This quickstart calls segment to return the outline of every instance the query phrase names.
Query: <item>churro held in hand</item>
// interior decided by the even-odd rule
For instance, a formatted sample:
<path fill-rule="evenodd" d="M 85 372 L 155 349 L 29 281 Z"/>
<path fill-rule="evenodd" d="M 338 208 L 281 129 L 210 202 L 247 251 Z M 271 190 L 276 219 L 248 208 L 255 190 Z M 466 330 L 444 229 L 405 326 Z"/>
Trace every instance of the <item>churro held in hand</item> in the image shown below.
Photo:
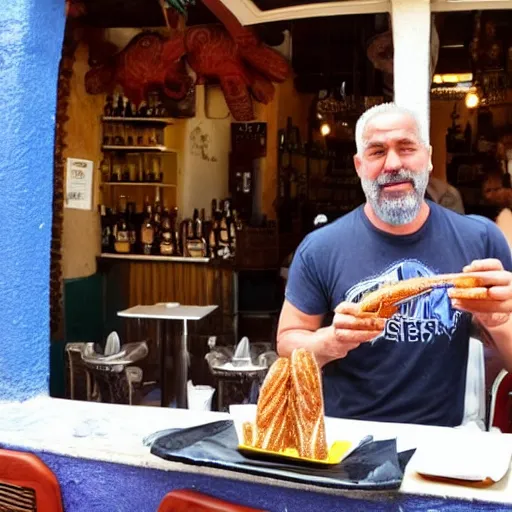
<path fill-rule="evenodd" d="M 461 273 L 457 274 L 447 274 L 430 277 L 421 277 L 406 279 L 394 284 L 385 285 L 370 293 L 358 304 L 361 317 L 370 316 L 385 318 L 391 318 L 399 309 L 399 302 L 410 298 L 436 288 L 445 286 L 451 288 L 450 294 L 451 298 L 464 299 L 483 299 L 487 298 L 488 290 L 483 284 L 483 280 L 478 277 Z"/>

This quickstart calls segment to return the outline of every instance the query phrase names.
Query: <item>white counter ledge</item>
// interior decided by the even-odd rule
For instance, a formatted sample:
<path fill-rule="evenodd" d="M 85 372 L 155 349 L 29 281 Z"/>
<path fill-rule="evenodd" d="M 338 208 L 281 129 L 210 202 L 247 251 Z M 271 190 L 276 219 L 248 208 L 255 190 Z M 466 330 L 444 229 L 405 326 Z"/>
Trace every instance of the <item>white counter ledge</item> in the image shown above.
<path fill-rule="evenodd" d="M 477 488 L 427 481 L 414 472 L 414 455 L 409 464 L 400 491 L 344 491 L 284 481 L 213 468 L 187 465 L 164 460 L 151 454 L 143 444 L 143 439 L 148 435 L 165 429 L 191 426 L 231 418 L 227 413 L 202 412 L 154 407 L 113 405 L 39 397 L 22 403 L 0 403 L 0 446 L 19 447 L 26 450 L 176 472 L 190 472 L 268 485 L 310 490 L 320 493 L 372 499 L 398 493 L 512 504 L 512 483 L 509 472 L 501 481 L 487 488 Z M 334 430 L 347 439 L 369 433 L 377 439 L 398 438 L 398 451 L 454 438 L 450 436 L 466 436 L 470 445 L 476 446 L 483 436 L 498 436 L 497 442 L 508 450 L 512 442 L 512 435 L 477 432 L 462 432 L 455 429 L 401 424 L 368 422 L 327 418 L 327 432 Z"/>

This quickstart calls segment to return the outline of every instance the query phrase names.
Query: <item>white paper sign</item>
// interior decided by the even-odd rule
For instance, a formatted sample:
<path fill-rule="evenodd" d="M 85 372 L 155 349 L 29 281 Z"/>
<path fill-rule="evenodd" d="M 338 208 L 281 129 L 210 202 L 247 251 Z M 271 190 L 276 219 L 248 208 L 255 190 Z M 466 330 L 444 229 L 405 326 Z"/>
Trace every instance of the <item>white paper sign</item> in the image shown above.
<path fill-rule="evenodd" d="M 92 208 L 93 161 L 73 158 L 67 158 L 66 191 L 65 208 L 89 210 Z"/>

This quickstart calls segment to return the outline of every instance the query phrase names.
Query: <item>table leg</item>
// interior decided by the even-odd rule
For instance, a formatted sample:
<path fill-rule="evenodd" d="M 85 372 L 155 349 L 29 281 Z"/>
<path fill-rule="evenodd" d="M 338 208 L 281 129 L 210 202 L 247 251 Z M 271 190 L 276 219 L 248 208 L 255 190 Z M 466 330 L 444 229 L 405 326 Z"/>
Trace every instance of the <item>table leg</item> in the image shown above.
<path fill-rule="evenodd" d="M 176 367 L 176 404 L 178 408 L 187 408 L 187 391 L 188 369 L 188 331 L 187 320 L 183 320 L 183 325 L 182 332 L 177 344 L 176 357 L 177 362 Z"/>
<path fill-rule="evenodd" d="M 160 346 L 160 376 L 161 398 L 161 407 L 167 407 L 169 403 L 169 399 L 167 389 L 167 370 L 166 366 L 167 356 L 167 341 L 165 336 L 162 336 L 162 320 L 156 320 L 156 337 Z"/>

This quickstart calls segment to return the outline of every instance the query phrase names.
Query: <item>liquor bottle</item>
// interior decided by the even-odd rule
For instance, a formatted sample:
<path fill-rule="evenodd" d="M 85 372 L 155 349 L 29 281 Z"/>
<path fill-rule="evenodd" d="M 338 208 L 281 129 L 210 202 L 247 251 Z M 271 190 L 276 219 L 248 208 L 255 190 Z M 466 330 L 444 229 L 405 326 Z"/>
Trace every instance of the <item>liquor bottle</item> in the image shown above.
<path fill-rule="evenodd" d="M 121 164 L 119 160 L 115 159 L 112 166 L 111 181 L 114 182 L 120 182 L 122 179 L 122 169 Z"/>
<path fill-rule="evenodd" d="M 131 101 L 127 98 L 126 98 L 124 114 L 125 117 L 133 117 L 133 112 L 132 105 Z"/>
<path fill-rule="evenodd" d="M 173 255 L 175 251 L 173 241 L 173 229 L 170 212 L 165 208 L 162 217 L 161 227 L 160 248 L 160 254 L 165 256 L 169 256 Z"/>
<path fill-rule="evenodd" d="M 117 99 L 117 104 L 114 109 L 114 116 L 117 117 L 123 117 L 124 115 L 125 108 L 124 107 L 123 95 L 122 94 L 118 94 Z"/>
<path fill-rule="evenodd" d="M 185 219 L 179 223 L 179 237 L 182 255 L 182 256 L 187 257 L 191 257 L 188 248 L 188 238 L 193 236 L 192 223 L 191 219 Z"/>
<path fill-rule="evenodd" d="M 206 257 L 206 243 L 202 237 L 202 233 L 198 233 L 197 230 L 200 226 L 200 222 L 198 216 L 198 211 L 196 208 L 192 219 L 185 219 L 182 223 L 182 239 L 184 240 L 185 254 L 186 256 L 195 258 L 200 257 Z"/>
<path fill-rule="evenodd" d="M 111 95 L 107 95 L 106 99 L 106 103 L 105 103 L 103 112 L 105 117 L 109 117 L 113 116 L 114 111 L 113 96 Z"/>
<path fill-rule="evenodd" d="M 217 215 L 219 218 L 218 223 L 219 227 L 218 236 L 218 244 L 219 246 L 217 252 L 218 256 L 223 258 L 227 258 L 230 256 L 230 252 L 229 248 L 230 246 L 229 233 L 227 213 L 229 210 L 229 204 L 228 200 L 222 200 L 221 203 L 221 208 Z"/>
<path fill-rule="evenodd" d="M 178 207 L 174 207 L 171 213 L 171 222 L 172 238 L 174 251 L 174 255 L 178 256 L 183 255 L 183 251 L 179 241 L 180 240 L 178 231 L 179 227 L 179 212 Z"/>
<path fill-rule="evenodd" d="M 126 215 L 128 231 L 130 246 L 130 252 L 134 253 L 137 252 L 137 243 L 136 216 L 136 202 L 127 202 L 127 213 Z"/>
<path fill-rule="evenodd" d="M 158 157 L 154 157 L 152 158 L 151 167 L 151 175 L 150 180 L 154 182 L 161 182 L 163 178 L 163 176 L 161 170 L 161 165 L 160 158 Z"/>
<path fill-rule="evenodd" d="M 99 208 L 100 210 L 101 234 L 101 248 L 102 252 L 106 253 L 113 252 L 113 231 L 111 223 L 112 222 L 110 210 L 106 208 L 106 206 L 102 204 Z"/>
<path fill-rule="evenodd" d="M 126 215 L 126 208 L 125 197 L 123 201 L 123 196 L 121 196 L 120 199 L 118 220 L 116 225 L 115 244 L 115 252 L 125 254 L 130 253 L 131 247 L 130 242 L 128 225 Z"/>
<path fill-rule="evenodd" d="M 218 239 L 218 232 L 219 226 L 217 218 L 217 200 L 213 198 L 211 206 L 211 223 L 208 241 L 209 254 L 210 258 L 216 258 L 217 256 L 216 252 L 218 245 L 217 241 Z"/>
<path fill-rule="evenodd" d="M 104 156 L 104 157 L 100 163 L 100 171 L 103 183 L 106 183 L 111 181 L 111 166 L 110 159 L 108 156 Z"/>
<path fill-rule="evenodd" d="M 136 130 L 136 145 L 139 146 L 143 146 L 144 144 L 144 140 L 143 133 L 142 129 L 138 128 Z"/>
<path fill-rule="evenodd" d="M 141 228 L 141 237 L 142 251 L 144 255 L 151 255 L 152 253 L 155 237 L 155 232 L 152 215 L 152 208 L 148 201 L 145 206 L 144 219 Z"/>
<path fill-rule="evenodd" d="M 126 160 L 127 159 L 123 159 L 122 170 L 122 177 L 121 181 L 126 182 L 130 182 L 130 169 Z"/>
<path fill-rule="evenodd" d="M 154 250 L 158 255 L 161 233 L 162 211 L 159 194 L 159 189 L 157 188 L 156 196 L 154 205 L 153 210 L 154 237 Z"/>
<path fill-rule="evenodd" d="M 138 117 L 147 117 L 147 115 L 148 107 L 146 101 L 142 101 L 139 106 L 138 112 L 137 113 Z"/>
<path fill-rule="evenodd" d="M 126 132 L 126 144 L 129 146 L 134 146 L 134 142 L 133 127 L 129 126 L 126 126 L 125 130 Z"/>
<path fill-rule="evenodd" d="M 122 126 L 119 125 L 112 129 L 114 133 L 113 142 L 114 145 L 124 146 L 125 144 L 125 140 Z"/>
<path fill-rule="evenodd" d="M 154 115 L 154 101 L 153 96 L 151 93 L 148 98 L 148 104 L 146 114 L 147 117 L 153 117 Z"/>

